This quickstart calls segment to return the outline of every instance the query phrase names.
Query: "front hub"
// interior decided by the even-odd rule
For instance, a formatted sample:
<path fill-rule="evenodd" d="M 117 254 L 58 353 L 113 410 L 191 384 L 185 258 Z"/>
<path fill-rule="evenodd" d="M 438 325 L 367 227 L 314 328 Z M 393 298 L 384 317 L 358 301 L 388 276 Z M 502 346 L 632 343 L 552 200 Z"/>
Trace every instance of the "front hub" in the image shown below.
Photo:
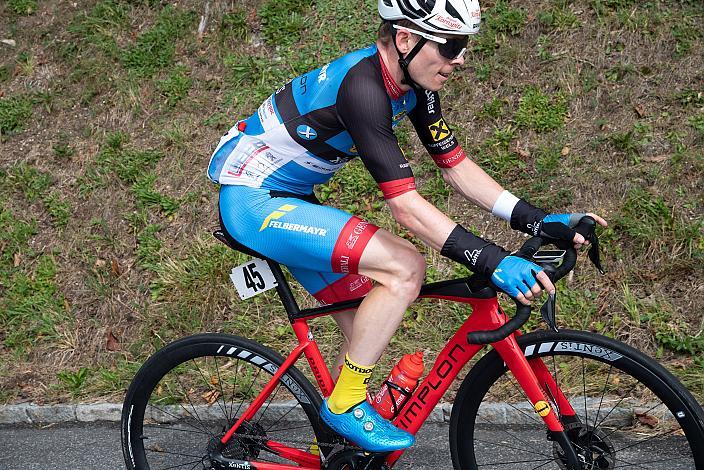
<path fill-rule="evenodd" d="M 582 423 L 565 424 L 565 430 L 577 454 L 582 466 L 582 470 L 610 470 L 615 468 L 616 457 L 614 448 L 610 440 L 606 434 L 600 430 Z M 563 450 L 557 442 L 553 442 L 553 455 L 556 459 L 561 469 L 568 470 L 567 459 Z"/>

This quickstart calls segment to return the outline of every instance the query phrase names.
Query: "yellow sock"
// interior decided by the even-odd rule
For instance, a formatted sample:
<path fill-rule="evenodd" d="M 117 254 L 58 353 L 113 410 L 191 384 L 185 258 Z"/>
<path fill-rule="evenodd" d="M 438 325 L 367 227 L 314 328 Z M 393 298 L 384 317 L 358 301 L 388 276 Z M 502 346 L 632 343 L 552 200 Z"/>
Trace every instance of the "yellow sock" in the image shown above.
<path fill-rule="evenodd" d="M 346 412 L 351 408 L 366 399 L 366 394 L 367 384 L 371 375 L 375 365 L 367 366 L 360 365 L 355 363 L 346 355 L 342 369 L 335 387 L 328 400 L 328 407 L 334 413 L 338 414 Z"/>

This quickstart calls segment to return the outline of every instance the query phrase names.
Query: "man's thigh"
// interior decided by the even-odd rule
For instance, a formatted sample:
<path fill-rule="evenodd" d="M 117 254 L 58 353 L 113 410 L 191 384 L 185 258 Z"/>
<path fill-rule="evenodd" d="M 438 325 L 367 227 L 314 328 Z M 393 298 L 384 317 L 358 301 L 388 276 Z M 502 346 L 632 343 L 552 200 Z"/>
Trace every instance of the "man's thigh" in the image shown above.
<path fill-rule="evenodd" d="M 287 266 L 296 279 L 321 302 L 327 303 L 361 297 L 371 289 L 371 282 L 367 277 L 357 275 L 359 260 L 369 240 L 377 231 L 377 227 L 338 209 L 309 202 L 293 197 L 271 197 L 267 190 L 237 186 L 222 186 L 220 196 L 220 212 L 226 229 L 236 240 L 261 254 Z"/>

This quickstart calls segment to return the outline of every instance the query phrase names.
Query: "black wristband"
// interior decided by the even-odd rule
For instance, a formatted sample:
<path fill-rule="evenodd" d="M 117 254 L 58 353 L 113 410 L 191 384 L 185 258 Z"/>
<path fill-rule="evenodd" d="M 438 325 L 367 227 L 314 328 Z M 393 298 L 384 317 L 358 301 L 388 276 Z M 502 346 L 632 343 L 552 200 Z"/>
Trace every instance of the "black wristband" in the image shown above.
<path fill-rule="evenodd" d="M 510 226 L 514 229 L 531 235 L 536 236 L 540 233 L 541 223 L 547 213 L 541 209 L 534 206 L 522 199 L 520 199 L 513 208 L 510 221 Z"/>
<path fill-rule="evenodd" d="M 442 255 L 467 266 L 474 272 L 489 277 L 494 271 L 503 258 L 509 255 L 508 251 L 471 233 L 458 224 L 453 230 L 444 244 L 441 251 Z"/>

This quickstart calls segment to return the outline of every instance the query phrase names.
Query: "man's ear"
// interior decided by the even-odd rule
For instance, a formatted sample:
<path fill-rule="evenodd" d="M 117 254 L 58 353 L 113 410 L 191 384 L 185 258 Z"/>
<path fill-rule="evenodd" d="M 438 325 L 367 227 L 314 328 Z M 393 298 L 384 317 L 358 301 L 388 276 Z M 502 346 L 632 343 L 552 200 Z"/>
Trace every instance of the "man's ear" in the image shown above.
<path fill-rule="evenodd" d="M 413 46 L 413 36 L 410 32 L 400 29 L 396 31 L 395 40 L 396 44 L 401 53 L 405 55 L 412 50 Z"/>

